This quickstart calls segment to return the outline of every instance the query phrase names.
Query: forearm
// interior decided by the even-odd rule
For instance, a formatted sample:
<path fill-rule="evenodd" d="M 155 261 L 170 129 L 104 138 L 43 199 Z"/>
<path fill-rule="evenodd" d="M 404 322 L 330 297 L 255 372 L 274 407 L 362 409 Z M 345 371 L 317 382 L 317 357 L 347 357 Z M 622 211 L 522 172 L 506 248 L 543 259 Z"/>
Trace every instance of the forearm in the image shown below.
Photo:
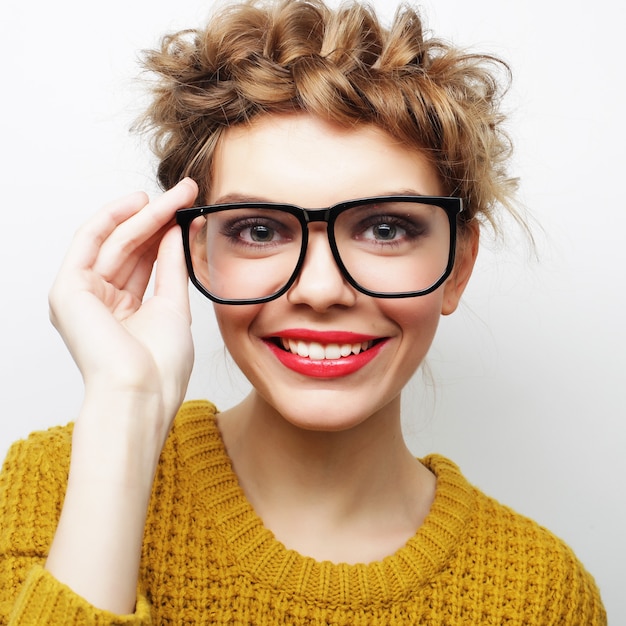
<path fill-rule="evenodd" d="M 154 474 L 164 436 L 156 425 L 160 420 L 154 418 L 160 407 L 148 397 L 113 393 L 104 398 L 88 396 L 74 429 L 69 479 L 62 513 L 46 565 L 51 574 L 96 607 L 118 614 L 132 613 L 135 607 L 137 582 L 144 527 Z"/>
<path fill-rule="evenodd" d="M 96 607 L 121 615 L 134 610 L 143 532 L 155 469 L 171 422 L 184 397 L 193 361 L 186 268 L 179 228 L 172 226 L 176 209 L 191 205 L 197 194 L 197 185 L 187 178 L 151 202 L 144 193 L 132 194 L 104 207 L 77 231 L 50 293 L 50 315 L 79 368 L 85 382 L 85 400 L 74 429 L 68 484 L 62 512 L 45 566 L 52 575 Z M 146 299 L 146 288 L 156 260 L 154 295 Z"/>

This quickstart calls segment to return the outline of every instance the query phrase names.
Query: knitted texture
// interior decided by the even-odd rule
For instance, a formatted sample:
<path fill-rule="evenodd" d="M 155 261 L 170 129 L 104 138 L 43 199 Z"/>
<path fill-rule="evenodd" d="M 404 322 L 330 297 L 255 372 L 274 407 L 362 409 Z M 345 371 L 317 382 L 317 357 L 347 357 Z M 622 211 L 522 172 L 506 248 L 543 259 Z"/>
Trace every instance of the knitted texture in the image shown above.
<path fill-rule="evenodd" d="M 145 531 L 136 614 L 120 617 L 95 609 L 42 568 L 60 514 L 69 465 L 71 426 L 34 434 L 10 448 L 0 480 L 0 624 L 60 624 L 181 625 L 189 624 L 282 625 L 519 625 L 530 626 L 569 625 L 593 626 L 606 624 L 606 616 L 595 583 L 566 545 L 540 526 L 502 506 L 470 485 L 451 461 L 435 455 L 422 460 L 437 476 L 436 498 L 422 526 L 401 550 L 377 563 L 355 565 L 320 563 L 284 548 L 264 526 L 242 493 L 216 425 L 214 406 L 201 400 L 183 405 L 162 454 L 155 481 Z"/>

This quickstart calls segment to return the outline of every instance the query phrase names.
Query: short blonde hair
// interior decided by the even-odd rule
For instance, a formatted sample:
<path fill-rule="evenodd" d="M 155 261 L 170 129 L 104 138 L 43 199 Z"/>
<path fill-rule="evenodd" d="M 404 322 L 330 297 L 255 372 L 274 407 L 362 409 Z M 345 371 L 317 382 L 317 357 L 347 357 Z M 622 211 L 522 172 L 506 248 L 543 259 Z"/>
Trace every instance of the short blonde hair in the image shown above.
<path fill-rule="evenodd" d="M 370 6 L 355 0 L 332 10 L 320 0 L 249 1 L 223 7 L 204 28 L 178 32 L 164 37 L 159 49 L 145 52 L 144 65 L 155 77 L 152 103 L 143 119 L 143 128 L 153 133 L 153 149 L 159 160 L 158 179 L 163 188 L 169 188 L 185 176 L 192 176 L 200 185 L 199 203 L 209 197 L 212 158 L 224 128 L 249 122 L 259 115 L 303 111 L 343 126 L 374 124 L 410 147 L 422 151 L 437 170 L 448 194 L 462 196 L 466 204 L 465 223 L 478 217 L 493 223 L 496 205 L 510 206 L 516 182 L 505 171 L 512 145 L 502 127 L 501 99 L 510 81 L 508 66 L 493 56 L 468 53 L 438 39 L 425 36 L 419 13 L 408 5 L 400 6 L 390 27 L 385 29 Z"/>

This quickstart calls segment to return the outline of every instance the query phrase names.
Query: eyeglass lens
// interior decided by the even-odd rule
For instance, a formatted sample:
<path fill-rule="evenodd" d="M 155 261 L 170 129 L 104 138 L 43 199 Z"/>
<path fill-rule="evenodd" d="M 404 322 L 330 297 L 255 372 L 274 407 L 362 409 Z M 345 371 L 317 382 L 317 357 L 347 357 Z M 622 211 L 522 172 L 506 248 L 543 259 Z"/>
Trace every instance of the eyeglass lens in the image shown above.
<path fill-rule="evenodd" d="M 417 292 L 428 289 L 442 277 L 448 265 L 450 248 L 450 225 L 448 215 L 441 207 L 420 203 L 387 201 L 378 203 L 354 206 L 339 213 L 331 226 L 337 253 L 347 272 L 358 285 L 369 291 L 383 293 Z M 190 225 L 189 239 L 194 273 L 197 279 L 208 292 L 220 299 L 237 300 L 264 298 L 280 291 L 292 277 L 301 256 L 303 245 L 303 226 L 295 215 L 279 209 L 245 207 L 221 210 L 196 218 Z"/>

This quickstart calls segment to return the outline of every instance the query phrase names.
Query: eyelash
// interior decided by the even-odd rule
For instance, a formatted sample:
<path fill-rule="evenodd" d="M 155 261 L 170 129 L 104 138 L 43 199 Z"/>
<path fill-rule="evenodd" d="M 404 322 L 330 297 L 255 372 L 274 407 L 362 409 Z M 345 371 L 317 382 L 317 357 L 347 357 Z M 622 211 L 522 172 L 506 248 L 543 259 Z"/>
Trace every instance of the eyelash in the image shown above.
<path fill-rule="evenodd" d="M 257 226 L 262 226 L 278 234 L 283 239 L 291 239 L 281 234 L 281 230 L 284 234 L 285 227 L 275 223 L 265 218 L 250 217 L 248 218 L 238 218 L 224 224 L 221 229 L 221 233 L 233 242 L 237 244 L 255 247 L 267 247 L 272 244 L 276 245 L 277 242 L 260 243 L 246 240 L 241 237 L 242 233 Z"/>
<path fill-rule="evenodd" d="M 299 237 L 299 233 L 294 235 L 293 228 L 267 217 L 261 216 L 251 216 L 247 217 L 238 217 L 224 223 L 219 232 L 235 245 L 266 249 L 271 246 L 276 246 Z M 398 246 L 404 240 L 415 240 L 427 234 L 428 228 L 426 224 L 409 220 L 402 216 L 386 214 L 369 214 L 350 227 L 354 239 L 369 240 L 377 245 L 385 247 Z M 386 240 L 364 236 L 367 231 L 383 224 L 403 230 L 401 237 L 391 240 Z M 252 237 L 246 238 L 242 237 L 243 233 L 252 231 L 252 229 L 261 226 L 273 232 L 272 240 L 265 242 L 256 242 Z"/>
<path fill-rule="evenodd" d="M 364 219 L 358 224 L 359 232 L 363 233 L 369 229 L 384 224 L 400 228 L 405 232 L 405 236 L 410 239 L 414 239 L 423 235 L 428 231 L 424 224 L 416 224 L 398 216 L 388 215 L 374 215 Z M 398 241 L 388 241 L 384 245 L 398 244 Z"/>

